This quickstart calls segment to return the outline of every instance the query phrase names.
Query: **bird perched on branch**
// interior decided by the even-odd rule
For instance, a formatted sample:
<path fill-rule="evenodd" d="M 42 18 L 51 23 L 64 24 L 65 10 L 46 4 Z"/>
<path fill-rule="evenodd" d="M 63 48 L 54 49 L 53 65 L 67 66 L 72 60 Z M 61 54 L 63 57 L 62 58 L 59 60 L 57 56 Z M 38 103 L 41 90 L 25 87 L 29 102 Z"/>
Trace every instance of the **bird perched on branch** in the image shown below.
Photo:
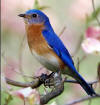
<path fill-rule="evenodd" d="M 19 16 L 24 18 L 25 23 L 25 27 L 27 35 L 28 44 L 30 49 L 32 53 L 38 61 L 48 69 L 54 72 L 58 71 L 59 70 L 62 72 L 60 73 L 66 74 L 72 77 L 81 85 L 88 95 L 92 95 L 91 96 L 95 94 L 94 90 L 90 87 L 80 74 L 78 72 L 75 67 L 72 59 L 68 51 L 61 40 L 59 38 L 54 31 L 49 21 L 49 19 L 42 11 L 34 9 L 32 9 L 27 11 L 23 14 L 19 14 Z"/>

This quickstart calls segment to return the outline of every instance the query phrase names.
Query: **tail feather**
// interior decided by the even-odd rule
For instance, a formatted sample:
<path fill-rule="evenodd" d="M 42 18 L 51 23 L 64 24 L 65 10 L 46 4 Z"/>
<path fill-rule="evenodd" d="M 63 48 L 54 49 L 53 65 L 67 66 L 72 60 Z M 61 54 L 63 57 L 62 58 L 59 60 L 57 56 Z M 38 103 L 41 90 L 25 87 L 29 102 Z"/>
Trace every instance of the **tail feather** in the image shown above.
<path fill-rule="evenodd" d="M 87 82 L 78 74 L 80 76 L 78 76 L 75 78 L 80 85 L 81 85 L 88 95 L 92 96 L 96 94 L 92 87 L 89 86 Z"/>
<path fill-rule="evenodd" d="M 61 52 L 61 57 L 64 62 L 67 66 L 69 68 L 66 70 L 64 70 L 64 74 L 67 74 L 71 76 L 76 80 L 77 80 L 77 81 L 83 88 L 87 93 L 87 94 L 91 96 L 96 95 L 96 94 L 92 87 L 91 88 L 88 84 L 78 72 L 75 67 L 73 63 L 71 58 L 69 58 L 69 55 L 63 52 Z"/>
<path fill-rule="evenodd" d="M 87 94 L 91 96 L 96 95 L 96 94 L 94 90 L 84 79 L 76 70 L 71 70 L 67 68 L 67 70 L 65 70 L 64 69 L 63 74 L 66 74 L 74 78 L 81 86 L 86 92 Z"/>
<path fill-rule="evenodd" d="M 92 96 L 96 94 L 92 87 L 89 86 L 89 85 L 83 78 L 79 73 L 75 73 L 75 75 L 73 76 L 82 87 L 86 92 L 88 95 Z"/>

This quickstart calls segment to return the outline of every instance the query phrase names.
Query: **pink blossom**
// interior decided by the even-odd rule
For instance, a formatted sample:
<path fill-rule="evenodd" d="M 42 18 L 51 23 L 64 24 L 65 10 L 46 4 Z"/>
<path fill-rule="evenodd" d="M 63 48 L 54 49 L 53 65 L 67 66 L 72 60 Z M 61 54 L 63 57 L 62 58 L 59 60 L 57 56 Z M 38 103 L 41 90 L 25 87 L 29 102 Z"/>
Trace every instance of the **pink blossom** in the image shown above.
<path fill-rule="evenodd" d="M 83 49 L 86 53 L 91 54 L 92 53 L 93 55 L 93 53 L 97 55 L 100 55 L 100 28 L 98 27 L 88 27 L 88 29 L 86 31 L 85 35 L 86 39 L 83 41 L 82 46 Z"/>
<path fill-rule="evenodd" d="M 87 38 L 87 39 L 83 41 L 82 46 L 83 50 L 87 53 L 94 53 L 99 54 L 100 52 L 100 41 L 97 40 L 92 38 Z"/>
<path fill-rule="evenodd" d="M 40 97 L 38 91 L 35 89 L 30 88 L 32 87 L 26 87 L 28 88 L 24 88 L 14 92 L 11 93 L 16 96 L 17 96 L 22 99 L 24 100 L 25 98 L 30 104 L 31 105 L 35 105 L 33 104 L 38 105 L 40 104 Z"/>
<path fill-rule="evenodd" d="M 100 27 L 88 27 L 88 29 L 86 31 L 86 36 L 85 34 L 86 38 L 94 38 L 98 40 L 100 40 Z"/>

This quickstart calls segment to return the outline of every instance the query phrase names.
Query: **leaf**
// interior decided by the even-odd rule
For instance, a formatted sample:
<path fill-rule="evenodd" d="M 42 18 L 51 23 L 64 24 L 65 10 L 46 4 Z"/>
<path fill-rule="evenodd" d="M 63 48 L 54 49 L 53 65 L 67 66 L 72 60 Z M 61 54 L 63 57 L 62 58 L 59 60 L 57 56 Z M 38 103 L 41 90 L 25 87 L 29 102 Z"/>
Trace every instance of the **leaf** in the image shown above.
<path fill-rule="evenodd" d="M 38 9 L 40 7 L 39 4 L 38 0 L 35 0 L 34 6 L 33 7 L 34 9 Z"/>
<path fill-rule="evenodd" d="M 98 75 L 98 79 L 100 83 L 100 62 L 99 62 L 97 70 Z"/>
<path fill-rule="evenodd" d="M 42 10 L 49 8 L 48 6 L 40 6 L 39 2 L 37 1 L 39 0 L 35 0 L 33 8 L 35 9 Z"/>
<path fill-rule="evenodd" d="M 13 99 L 12 95 L 9 94 L 9 95 L 5 100 L 6 103 L 4 104 L 6 105 L 10 103 Z"/>
<path fill-rule="evenodd" d="M 49 6 L 41 6 L 40 5 L 39 10 L 42 10 L 50 8 Z"/>

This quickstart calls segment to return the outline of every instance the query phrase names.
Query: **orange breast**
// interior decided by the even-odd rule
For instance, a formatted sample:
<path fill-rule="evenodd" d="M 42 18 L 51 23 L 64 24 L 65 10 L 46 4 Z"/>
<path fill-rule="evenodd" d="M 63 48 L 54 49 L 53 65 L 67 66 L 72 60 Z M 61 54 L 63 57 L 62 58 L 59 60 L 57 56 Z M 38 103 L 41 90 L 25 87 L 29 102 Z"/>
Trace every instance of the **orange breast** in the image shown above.
<path fill-rule="evenodd" d="M 44 55 L 48 54 L 56 57 L 56 58 L 59 63 L 61 69 L 62 67 L 62 70 L 65 66 L 65 64 L 63 62 L 55 52 L 49 47 L 47 42 L 45 40 L 41 32 L 43 31 L 41 30 L 45 27 L 41 24 L 35 25 L 31 24 L 33 25 L 26 25 L 26 29 L 28 42 L 31 52 L 33 49 L 38 55 L 48 57 Z"/>

